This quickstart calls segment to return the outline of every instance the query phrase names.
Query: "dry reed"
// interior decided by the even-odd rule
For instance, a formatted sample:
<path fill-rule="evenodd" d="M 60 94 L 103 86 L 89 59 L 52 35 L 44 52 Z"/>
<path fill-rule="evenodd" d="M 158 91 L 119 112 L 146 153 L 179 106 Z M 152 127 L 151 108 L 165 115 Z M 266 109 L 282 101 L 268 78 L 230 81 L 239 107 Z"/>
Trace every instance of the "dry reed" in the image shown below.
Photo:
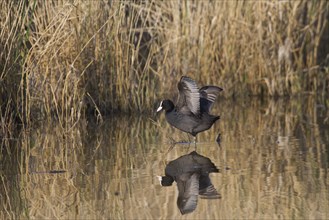
<path fill-rule="evenodd" d="M 194 1 L 190 0 L 174 1 L 64 1 L 51 0 L 45 1 L 5 0 L 0 2 L 0 165 L 0 218 L 100 218 L 106 216 L 118 218 L 136 217 L 136 209 L 143 206 L 133 195 L 135 187 L 141 189 L 150 181 L 140 178 L 142 173 L 163 172 L 164 163 L 162 146 L 149 143 L 169 143 L 168 136 L 180 141 L 184 136 L 178 132 L 173 133 L 168 124 L 163 120 L 155 124 L 146 118 L 106 121 L 95 130 L 82 117 L 93 113 L 98 121 L 106 120 L 103 115 L 121 112 L 151 112 L 163 95 L 176 90 L 176 84 L 182 74 L 188 74 L 202 84 L 216 84 L 225 88 L 224 97 L 263 96 L 294 96 L 306 93 L 319 94 L 320 104 L 314 99 L 303 99 L 288 106 L 279 102 L 266 101 L 261 115 L 242 110 L 254 104 L 248 100 L 235 105 L 223 103 L 221 109 L 213 109 L 223 117 L 210 131 L 200 134 L 197 140 L 214 140 L 220 129 L 223 134 L 224 146 L 218 163 L 227 163 L 234 171 L 255 170 L 257 175 L 250 173 L 246 182 L 241 182 L 239 173 L 228 175 L 223 174 L 216 184 L 223 183 L 220 191 L 227 202 L 217 214 L 217 218 L 245 217 L 283 218 L 325 216 L 328 204 L 327 194 L 309 193 L 303 189 L 314 187 L 324 188 L 328 183 L 328 156 L 320 153 L 328 151 L 328 112 L 322 113 L 320 106 L 329 107 L 329 102 L 325 95 L 329 92 L 328 41 L 328 23 L 329 3 L 325 1 Z M 298 197 L 293 196 L 281 206 L 264 202 L 264 198 L 274 201 L 281 196 L 282 178 L 286 187 L 294 190 L 283 194 L 300 195 L 307 200 L 308 213 L 299 213 L 294 216 L 294 210 L 283 207 L 297 206 L 300 201 Z M 271 216 L 254 216 L 255 212 L 235 213 L 240 205 L 250 210 L 259 208 L 254 201 L 255 188 L 264 193 L 258 197 L 261 211 L 278 208 L 281 213 Z M 154 183 L 149 196 L 142 202 L 157 201 L 141 218 L 151 218 L 159 209 L 166 214 Z M 43 120 L 51 122 L 53 117 L 57 123 L 29 129 L 29 122 Z M 34 174 L 30 171 L 46 171 L 51 169 L 68 171 L 65 175 Z M 175 203 L 170 205 L 168 217 L 179 218 Z M 25 133 L 14 135 L 17 124 L 28 125 Z M 292 157 L 292 152 L 305 151 L 310 152 L 303 158 Z M 201 151 L 210 157 L 218 152 L 217 148 Z M 102 175 L 94 175 L 105 171 L 113 178 L 108 183 Z M 305 162 L 314 164 L 310 170 L 303 170 Z M 173 201 L 175 197 L 169 195 L 165 198 L 168 203 Z M 103 197 L 109 196 L 112 203 L 104 203 Z M 293 143 L 292 136 L 297 137 L 300 144 Z M 264 147 L 268 142 L 279 148 Z M 105 186 L 95 193 L 95 186 Z M 255 166 L 251 161 L 257 161 L 261 170 Z M 242 198 L 246 200 L 245 204 L 239 204 Z M 265 194 L 271 189 L 275 194 Z M 275 132 L 269 136 L 268 131 Z"/>
<path fill-rule="evenodd" d="M 176 84 L 181 74 L 189 74 L 201 83 L 210 83 L 225 87 L 224 96 L 231 97 L 251 95 L 272 96 L 292 96 L 304 93 L 328 94 L 328 38 L 329 26 L 328 21 L 329 5 L 328 1 L 193 1 L 189 0 L 175 1 L 56 1 L 11 1 L 7 0 L 0 3 L 1 26 L 0 37 L 0 89 L 1 129 L 6 130 L 6 126 L 17 121 L 28 122 L 33 120 L 57 118 L 66 132 L 85 114 L 94 114 L 98 117 L 116 111 L 128 111 L 150 112 L 163 94 L 176 90 Z"/>

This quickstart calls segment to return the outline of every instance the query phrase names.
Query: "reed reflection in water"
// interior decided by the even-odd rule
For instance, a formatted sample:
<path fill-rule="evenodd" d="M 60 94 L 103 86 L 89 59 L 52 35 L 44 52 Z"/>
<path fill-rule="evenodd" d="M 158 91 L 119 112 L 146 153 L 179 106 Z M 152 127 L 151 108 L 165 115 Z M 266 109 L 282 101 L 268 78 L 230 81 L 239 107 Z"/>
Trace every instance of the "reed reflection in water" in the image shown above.
<path fill-rule="evenodd" d="M 198 135 L 197 153 L 208 158 L 219 168 L 220 172 L 211 175 L 211 181 L 222 198 L 213 200 L 199 199 L 197 207 L 194 212 L 182 216 L 177 206 L 178 191 L 176 187 L 161 187 L 156 175 L 162 175 L 168 163 L 194 150 L 194 146 L 179 144 L 168 152 L 170 139 L 180 140 L 186 137 L 183 133 L 173 129 L 166 123 L 163 116 L 157 119 L 117 116 L 106 119 L 104 124 L 98 125 L 90 121 L 83 121 L 71 128 L 66 128 L 58 124 L 45 124 L 28 132 L 22 133 L 14 140 L 2 139 L 2 148 L 0 166 L 0 218 L 59 218 L 100 219 L 104 218 L 117 219 L 177 219 L 196 218 L 201 219 L 284 218 L 329 219 L 328 169 L 329 145 L 329 116 L 327 103 L 309 97 L 301 100 L 275 101 L 222 102 L 219 108 L 212 110 L 222 116 L 220 121 L 209 130 Z M 222 141 L 220 146 L 214 141 L 220 131 Z M 65 170 L 65 173 L 50 173 L 51 170 Z"/>

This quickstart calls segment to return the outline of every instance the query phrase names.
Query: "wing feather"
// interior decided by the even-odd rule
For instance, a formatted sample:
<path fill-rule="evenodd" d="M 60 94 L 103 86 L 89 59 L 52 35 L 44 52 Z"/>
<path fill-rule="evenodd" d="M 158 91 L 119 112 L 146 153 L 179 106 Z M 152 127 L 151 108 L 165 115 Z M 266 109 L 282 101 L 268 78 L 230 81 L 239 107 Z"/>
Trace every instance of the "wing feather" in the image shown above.
<path fill-rule="evenodd" d="M 212 105 L 216 99 L 219 94 L 223 89 L 219 87 L 215 86 L 205 86 L 200 89 L 200 105 L 202 109 L 200 110 L 203 112 L 207 112 L 209 113 L 212 106 Z"/>
<path fill-rule="evenodd" d="M 189 111 L 196 115 L 198 115 L 200 111 L 200 96 L 199 89 L 195 81 L 190 78 L 186 76 L 182 76 L 180 81 L 178 84 L 179 95 L 177 103 L 177 108 L 182 111 Z"/>

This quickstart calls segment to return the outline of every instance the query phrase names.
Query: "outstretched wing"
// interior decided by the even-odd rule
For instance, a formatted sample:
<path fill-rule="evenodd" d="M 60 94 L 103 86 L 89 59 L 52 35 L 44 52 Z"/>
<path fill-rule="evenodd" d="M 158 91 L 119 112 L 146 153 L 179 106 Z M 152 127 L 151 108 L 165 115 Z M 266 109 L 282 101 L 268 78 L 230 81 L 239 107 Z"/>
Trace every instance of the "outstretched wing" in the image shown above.
<path fill-rule="evenodd" d="M 191 173 L 185 173 L 182 178 L 181 177 L 179 181 L 177 181 L 177 185 L 179 193 L 177 200 L 177 204 L 180 210 L 182 215 L 193 212 L 196 208 L 198 199 L 199 189 L 199 176 L 201 176 L 197 173 L 189 174 Z"/>
<path fill-rule="evenodd" d="M 205 86 L 200 89 L 200 100 L 201 112 L 207 112 L 209 113 L 212 106 L 212 105 L 216 99 L 219 94 L 223 89 L 219 87 L 215 86 Z"/>
<path fill-rule="evenodd" d="M 179 83 L 178 84 L 179 95 L 177 103 L 177 108 L 181 111 L 189 111 L 196 115 L 198 115 L 200 111 L 200 96 L 199 89 L 195 81 L 190 78 L 186 76 L 182 76 Z"/>

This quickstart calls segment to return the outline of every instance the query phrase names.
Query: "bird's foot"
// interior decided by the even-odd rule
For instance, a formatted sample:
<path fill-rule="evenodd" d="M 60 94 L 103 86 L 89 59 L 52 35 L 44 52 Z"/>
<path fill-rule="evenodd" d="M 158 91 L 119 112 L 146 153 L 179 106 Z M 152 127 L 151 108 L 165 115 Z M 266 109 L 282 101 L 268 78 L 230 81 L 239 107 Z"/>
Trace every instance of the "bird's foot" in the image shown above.
<path fill-rule="evenodd" d="M 177 141 L 170 137 L 169 140 L 170 138 L 170 144 L 174 144 L 172 145 L 179 144 L 189 144 L 192 142 L 185 140 Z"/>

